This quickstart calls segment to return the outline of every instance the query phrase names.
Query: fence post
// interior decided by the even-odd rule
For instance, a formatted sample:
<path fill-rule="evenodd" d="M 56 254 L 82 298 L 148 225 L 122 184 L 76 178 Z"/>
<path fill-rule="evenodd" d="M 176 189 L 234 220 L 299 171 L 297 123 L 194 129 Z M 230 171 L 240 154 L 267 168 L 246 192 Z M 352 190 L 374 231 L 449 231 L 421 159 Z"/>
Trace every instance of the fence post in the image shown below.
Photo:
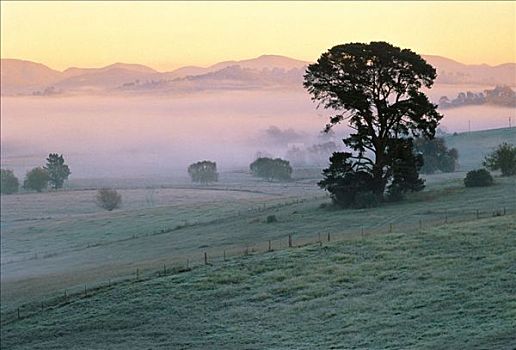
<path fill-rule="evenodd" d="M 269 239 L 268 244 L 268 250 L 269 252 L 272 251 L 271 239 L 270 241 Z"/>
<path fill-rule="evenodd" d="M 288 239 L 288 246 L 289 248 L 292 247 L 292 238 L 291 234 L 289 234 Z"/>
<path fill-rule="evenodd" d="M 87 295 L 87 287 L 85 284 L 84 291 L 86 297 Z"/>
<path fill-rule="evenodd" d="M 389 228 L 389 232 L 392 233 L 393 231 L 393 225 L 394 224 L 390 223 Z"/>
<path fill-rule="evenodd" d="M 330 242 L 330 232 L 328 232 L 327 237 L 327 241 Z"/>
<path fill-rule="evenodd" d="M 204 262 L 206 266 L 208 263 L 208 259 L 207 254 L 208 253 L 204 252 Z"/>
<path fill-rule="evenodd" d="M 223 260 L 226 261 L 226 250 L 224 250 L 223 253 Z"/>
<path fill-rule="evenodd" d="M 18 306 L 17 311 L 17 318 L 20 319 L 20 309 Z"/>

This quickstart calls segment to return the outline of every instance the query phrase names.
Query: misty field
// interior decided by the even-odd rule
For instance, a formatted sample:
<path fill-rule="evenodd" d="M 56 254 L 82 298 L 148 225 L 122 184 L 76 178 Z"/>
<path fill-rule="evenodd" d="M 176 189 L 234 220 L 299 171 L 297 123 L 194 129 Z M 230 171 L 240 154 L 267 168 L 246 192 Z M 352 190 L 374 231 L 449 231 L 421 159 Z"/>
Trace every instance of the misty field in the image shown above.
<path fill-rule="evenodd" d="M 497 178 L 495 186 L 489 188 L 465 189 L 462 183 L 463 173 L 429 176 L 427 190 L 410 196 L 407 201 L 366 210 L 334 210 L 322 207 L 330 202 L 328 197 L 316 187 L 315 180 L 300 180 L 287 184 L 260 182 L 250 178 L 236 186 L 225 185 L 201 188 L 121 189 L 125 205 L 121 211 L 105 212 L 95 206 L 93 190 L 80 190 L 51 193 L 2 196 L 2 313 L 11 312 L 17 307 L 28 303 L 36 305 L 47 298 L 62 294 L 66 290 L 71 293 L 120 278 L 134 276 L 136 268 L 142 273 L 157 270 L 165 264 L 171 267 L 202 262 L 204 251 L 212 258 L 222 258 L 224 250 L 228 256 L 267 250 L 269 239 L 274 249 L 286 247 L 288 234 L 293 235 L 294 245 L 317 241 L 320 233 L 324 239 L 329 232 L 333 239 L 344 239 L 363 234 L 382 233 L 392 229 L 426 227 L 447 222 L 472 220 L 477 216 L 486 217 L 504 209 L 509 213 L 516 211 L 516 182 L 514 178 Z M 268 215 L 275 215 L 278 222 L 266 223 Z"/>
<path fill-rule="evenodd" d="M 516 276 L 514 269 L 516 238 L 516 214 L 424 229 L 420 232 L 403 230 L 388 234 L 362 237 L 334 243 L 313 244 L 304 247 L 232 258 L 225 262 L 218 261 L 212 266 L 199 266 L 190 271 L 123 283 L 100 289 L 86 297 L 79 297 L 56 307 L 46 308 L 28 317 L 2 325 L 2 341 L 9 349 L 70 349 L 184 348 L 195 349 L 218 348 L 234 349 L 249 348 L 414 348 L 425 349 L 448 348 L 470 348 L 510 349 L 514 347 L 516 320 L 515 306 Z"/>

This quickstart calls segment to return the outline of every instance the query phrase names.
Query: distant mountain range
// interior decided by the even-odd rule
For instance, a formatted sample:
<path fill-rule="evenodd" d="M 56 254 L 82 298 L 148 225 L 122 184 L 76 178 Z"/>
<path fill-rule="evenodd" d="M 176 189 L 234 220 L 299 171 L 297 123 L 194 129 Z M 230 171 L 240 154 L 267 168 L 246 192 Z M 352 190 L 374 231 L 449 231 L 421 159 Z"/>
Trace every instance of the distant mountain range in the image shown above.
<path fill-rule="evenodd" d="M 101 68 L 69 68 L 61 72 L 50 68 L 42 64 L 18 59 L 1 59 L 1 95 L 42 95 L 96 93 L 131 93 L 135 94 L 156 93 L 183 93 L 206 90 L 279 88 L 284 89 L 300 88 L 305 70 L 309 62 L 276 55 L 263 55 L 256 58 L 246 60 L 221 62 L 208 67 L 186 66 L 170 72 L 159 72 L 147 66 L 136 64 L 117 63 Z M 484 65 L 467 65 L 444 57 L 425 55 L 424 58 L 438 70 L 438 77 L 436 83 L 449 84 L 503 85 L 516 86 L 516 63 L 510 63 L 494 66 Z"/>

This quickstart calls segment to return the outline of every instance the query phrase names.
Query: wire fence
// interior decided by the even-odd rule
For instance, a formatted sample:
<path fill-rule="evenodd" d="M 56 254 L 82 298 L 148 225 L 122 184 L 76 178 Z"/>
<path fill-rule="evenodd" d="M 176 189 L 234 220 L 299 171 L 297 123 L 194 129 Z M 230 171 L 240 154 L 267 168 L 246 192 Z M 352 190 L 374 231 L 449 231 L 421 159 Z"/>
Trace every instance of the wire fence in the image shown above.
<path fill-rule="evenodd" d="M 288 249 L 294 249 L 310 245 L 317 245 L 322 246 L 339 242 L 354 240 L 364 237 L 384 234 L 394 232 L 423 232 L 427 229 L 450 224 L 467 222 L 487 218 L 516 214 L 516 209 L 503 207 L 489 210 L 481 209 L 472 210 L 468 209 L 444 210 L 429 217 L 422 213 L 410 216 L 410 220 L 399 222 L 395 220 L 372 226 L 365 225 L 358 227 L 344 228 L 338 232 L 332 232 L 323 230 L 310 234 L 298 235 L 294 232 L 278 239 L 268 239 L 261 242 L 245 245 L 229 245 L 220 250 L 216 248 L 199 250 L 198 254 L 192 255 L 179 262 L 142 264 L 126 274 L 120 273 L 108 279 L 80 287 L 75 286 L 65 289 L 51 297 L 38 302 L 30 302 L 22 305 L 13 310 L 2 312 L 1 324 L 5 325 L 56 308 L 61 307 L 79 299 L 91 297 L 99 293 L 150 280 L 155 278 L 179 274 L 204 266 L 223 265 L 225 261 L 255 254 L 260 254 Z"/>

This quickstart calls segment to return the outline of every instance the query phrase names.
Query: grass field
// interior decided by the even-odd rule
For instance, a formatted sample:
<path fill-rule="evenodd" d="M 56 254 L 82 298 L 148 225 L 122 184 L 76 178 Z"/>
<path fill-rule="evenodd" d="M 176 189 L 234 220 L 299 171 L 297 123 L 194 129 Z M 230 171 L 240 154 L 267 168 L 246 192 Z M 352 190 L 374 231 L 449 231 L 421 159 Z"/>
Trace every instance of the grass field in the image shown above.
<path fill-rule="evenodd" d="M 464 165 L 475 168 L 481 160 L 480 152 L 468 152 L 469 148 L 490 147 L 515 136 L 510 128 L 475 133 L 480 141 L 465 134 L 454 135 L 448 145 L 459 149 L 462 167 L 460 173 L 427 175 L 425 191 L 410 195 L 406 201 L 386 204 L 381 207 L 365 210 L 334 210 L 320 206 L 329 203 L 329 199 L 316 185 L 320 169 L 298 169 L 295 181 L 287 183 L 270 183 L 257 180 L 242 172 L 221 173 L 221 183 L 210 186 L 193 186 L 183 180 L 143 181 L 136 179 L 71 181 L 69 190 L 50 193 L 23 193 L 1 197 L 1 322 L 11 319 L 19 307 L 23 312 L 38 309 L 66 293 L 71 294 L 106 285 L 111 282 L 134 279 L 137 269 L 141 277 L 153 274 L 164 265 L 170 268 L 203 264 L 203 253 L 207 253 L 210 261 L 221 261 L 223 256 L 241 256 L 246 252 L 262 252 L 267 250 L 269 240 L 274 250 L 287 248 L 287 235 L 292 235 L 295 245 L 312 243 L 330 234 L 332 240 L 347 240 L 366 235 L 384 234 L 391 230 L 408 232 L 446 223 L 456 223 L 491 217 L 495 211 L 505 210 L 508 215 L 516 213 L 516 178 L 497 178 L 493 187 L 465 189 L 463 185 Z M 123 209 L 111 212 L 104 212 L 94 204 L 95 187 L 113 185 L 123 194 Z M 266 217 L 274 214 L 278 222 L 266 223 Z"/>
<path fill-rule="evenodd" d="M 138 267 L 141 271 L 158 268 L 164 264 L 171 265 L 185 264 L 187 259 L 201 261 L 203 252 L 220 257 L 225 249 L 228 255 L 242 254 L 243 250 L 265 250 L 270 239 L 274 247 L 285 247 L 290 233 L 296 242 L 315 241 L 319 233 L 325 235 L 329 233 L 335 238 L 345 238 L 360 235 L 362 229 L 367 233 L 386 232 L 392 223 L 397 228 L 416 228 L 420 220 L 425 227 L 438 223 L 468 220 L 475 218 L 477 209 L 482 217 L 491 216 L 493 211 L 505 207 L 509 213 L 516 209 L 516 178 L 497 178 L 497 184 L 491 188 L 465 189 L 460 179 L 437 181 L 428 185 L 427 191 L 415 194 L 406 201 L 368 210 L 335 210 L 320 208 L 320 204 L 329 202 L 327 198 L 313 198 L 315 193 L 293 188 L 289 196 L 247 192 L 211 190 L 164 190 L 163 196 L 174 196 L 178 202 L 155 207 L 127 209 L 110 213 L 98 211 L 89 214 L 86 203 L 83 211 L 75 213 L 83 198 L 92 198 L 93 191 L 66 192 L 48 195 L 65 198 L 56 198 L 57 203 L 80 203 L 68 206 L 71 213 L 57 214 L 49 213 L 36 220 L 4 221 L 7 228 L 2 230 L 2 312 L 11 312 L 20 305 L 30 302 L 38 303 L 48 297 L 64 291 L 81 290 L 85 284 L 90 286 L 123 276 L 131 276 Z M 10 196 L 1 203 L 8 208 L 10 202 L 28 198 L 29 195 Z M 268 224 L 265 220 L 268 215 L 275 215 L 279 222 Z M 10 210 L 22 212 L 22 208 L 12 204 L 11 209 L 5 209 L 4 214 Z M 143 190 L 127 190 L 135 195 L 145 196 Z M 45 196 L 40 193 L 29 196 Z"/>
<path fill-rule="evenodd" d="M 2 347 L 13 349 L 139 349 L 174 348 L 205 349 L 209 348 L 242 349 L 274 348 L 279 349 L 349 348 L 488 349 L 513 349 L 516 344 L 516 214 L 476 220 L 468 223 L 443 225 L 418 232 L 411 231 L 363 237 L 340 242 L 319 244 L 235 258 L 209 266 L 199 266 L 190 271 L 115 285 L 55 307 L 45 309 L 29 317 L 2 325 Z"/>

